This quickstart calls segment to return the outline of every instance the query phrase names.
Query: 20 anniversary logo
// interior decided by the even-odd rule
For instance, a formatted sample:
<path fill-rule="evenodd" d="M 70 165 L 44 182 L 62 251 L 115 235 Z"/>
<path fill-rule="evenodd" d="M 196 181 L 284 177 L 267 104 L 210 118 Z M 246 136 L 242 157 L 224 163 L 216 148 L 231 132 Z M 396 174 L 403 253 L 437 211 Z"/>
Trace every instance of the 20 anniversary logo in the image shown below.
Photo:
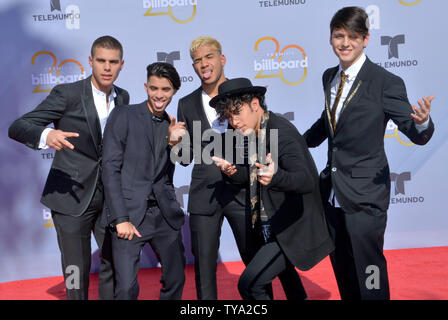
<path fill-rule="evenodd" d="M 303 48 L 296 44 L 289 44 L 282 48 L 281 48 L 278 40 L 273 37 L 262 37 L 256 41 L 254 50 L 257 51 L 265 52 L 265 56 L 258 60 L 254 60 L 254 71 L 258 72 L 255 76 L 256 79 L 271 78 L 280 78 L 285 84 L 293 86 L 297 85 L 303 82 L 307 76 L 308 58 Z M 265 44 L 272 43 L 274 44 L 274 50 L 269 50 L 270 46 Z M 264 47 L 262 51 L 261 47 Z"/>
<path fill-rule="evenodd" d="M 32 74 L 31 77 L 32 85 L 34 86 L 33 93 L 50 92 L 53 86 L 63 83 L 69 83 L 86 78 L 86 73 L 81 63 L 73 59 L 66 59 L 58 64 L 58 61 L 55 54 L 49 51 L 37 51 L 32 57 L 31 64 L 39 66 L 41 71 L 48 69 L 48 72 L 42 72 L 38 74 Z M 77 70 L 79 67 L 80 73 L 73 73 L 73 69 Z M 70 64 L 74 64 L 74 68 L 69 68 Z M 37 63 L 38 59 L 41 63 Z M 60 73 L 64 70 L 63 74 Z"/>

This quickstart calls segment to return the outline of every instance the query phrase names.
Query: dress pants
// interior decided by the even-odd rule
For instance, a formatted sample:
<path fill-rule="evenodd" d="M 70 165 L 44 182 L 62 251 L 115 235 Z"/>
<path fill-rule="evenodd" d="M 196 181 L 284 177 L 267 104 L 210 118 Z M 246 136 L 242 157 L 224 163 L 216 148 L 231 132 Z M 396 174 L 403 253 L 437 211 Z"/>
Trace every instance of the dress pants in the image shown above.
<path fill-rule="evenodd" d="M 375 215 L 366 212 L 346 213 L 340 208 L 336 208 L 327 203 L 325 209 L 326 217 L 330 233 L 335 244 L 335 249 L 330 255 L 331 261 L 342 300 L 386 300 L 390 299 L 387 265 L 383 252 L 384 234 L 386 226 L 387 217 L 387 213 L 378 211 Z"/>
<path fill-rule="evenodd" d="M 68 300 L 88 300 L 89 277 L 91 266 L 91 236 L 92 230 L 98 246 L 101 260 L 99 274 L 99 299 L 106 300 L 113 300 L 114 284 L 111 250 L 111 237 L 109 228 L 105 228 L 101 223 L 101 217 L 104 199 L 102 189 L 103 188 L 97 187 L 90 204 L 86 211 L 80 216 L 72 216 L 52 211 L 52 216 L 56 231 L 59 246 L 61 253 L 62 266 L 66 287 L 66 295 Z"/>
<path fill-rule="evenodd" d="M 185 275 L 184 271 L 186 262 L 181 230 L 175 230 L 170 227 L 161 213 L 160 209 L 156 206 L 152 206 L 147 209 L 145 216 L 141 224 L 137 228 L 142 237 L 133 236 L 132 240 L 122 239 L 117 237 L 116 231 L 112 233 L 112 238 L 113 258 L 115 270 L 116 283 L 115 300 L 137 300 L 139 293 L 139 286 L 137 278 L 140 267 L 140 253 L 146 243 L 149 243 L 160 261 L 162 269 L 160 300 L 181 300 L 185 279 Z"/>
<path fill-rule="evenodd" d="M 272 300 L 272 295 L 266 289 L 278 275 L 281 282 L 288 300 L 305 300 L 307 296 L 299 275 L 295 269 L 294 265 L 290 262 L 282 251 L 275 239 L 263 245 L 250 262 L 240 277 L 238 284 L 238 289 L 243 300 Z"/>
<path fill-rule="evenodd" d="M 218 254 L 220 243 L 221 230 L 224 217 L 226 218 L 232 230 L 240 256 L 245 264 L 249 262 L 261 245 L 261 239 L 252 235 L 253 231 L 251 226 L 249 209 L 244 205 L 237 201 L 233 200 L 227 204 L 224 208 L 217 211 L 212 215 L 203 215 L 191 213 L 189 221 L 190 225 L 192 253 L 195 259 L 195 280 L 198 300 L 217 300 L 217 278 L 216 278 Z"/>
<path fill-rule="evenodd" d="M 259 230 L 252 228 L 251 217 L 249 206 L 245 206 L 238 201 L 231 201 L 221 210 L 212 215 L 208 215 L 190 214 L 190 225 L 192 252 L 195 259 L 195 279 L 197 295 L 198 300 L 217 300 L 217 278 L 216 278 L 218 254 L 220 242 L 221 229 L 224 217 L 226 218 L 232 230 L 237 246 L 239 253 L 244 264 L 248 265 L 257 252 L 263 246 L 264 241 Z M 301 294 L 297 294 L 301 289 L 301 282 L 299 286 L 295 280 L 299 276 L 294 268 L 286 268 L 286 270 L 278 275 L 288 299 L 302 299 Z M 268 283 L 265 289 L 270 298 L 273 299 L 272 284 Z"/>

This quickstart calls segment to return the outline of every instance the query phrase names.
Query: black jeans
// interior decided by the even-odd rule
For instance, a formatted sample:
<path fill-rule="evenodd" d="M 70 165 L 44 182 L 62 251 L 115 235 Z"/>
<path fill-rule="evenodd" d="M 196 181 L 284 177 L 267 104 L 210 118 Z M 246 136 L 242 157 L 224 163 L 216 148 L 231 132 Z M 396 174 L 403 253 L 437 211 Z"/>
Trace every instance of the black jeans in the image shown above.
<path fill-rule="evenodd" d="M 211 215 L 190 214 L 189 221 L 190 225 L 192 250 L 195 260 L 195 280 L 198 300 L 215 300 L 218 298 L 217 293 L 217 278 L 216 278 L 218 254 L 220 243 L 221 230 L 224 217 L 226 218 L 232 230 L 240 256 L 245 264 L 247 265 L 262 243 L 260 242 L 261 238 L 255 237 L 251 225 L 249 208 L 236 201 L 231 201 L 223 209 L 218 211 Z"/>
<path fill-rule="evenodd" d="M 307 298 L 307 296 L 299 275 L 295 269 L 294 265 L 290 262 L 282 251 L 277 242 L 274 240 L 263 245 L 250 262 L 241 276 L 238 283 L 238 288 L 241 295 L 244 300 L 271 300 L 271 296 L 268 290 L 266 290 L 274 279 L 278 276 L 281 282 L 288 300 L 302 300 Z"/>

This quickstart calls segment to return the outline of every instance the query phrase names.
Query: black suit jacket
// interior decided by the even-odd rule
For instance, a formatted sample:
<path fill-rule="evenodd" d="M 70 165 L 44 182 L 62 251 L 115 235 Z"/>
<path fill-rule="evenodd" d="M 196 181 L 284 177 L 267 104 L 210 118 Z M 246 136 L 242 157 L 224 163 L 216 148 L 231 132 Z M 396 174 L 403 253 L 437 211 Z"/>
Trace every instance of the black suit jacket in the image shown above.
<path fill-rule="evenodd" d="M 271 230 L 275 235 L 281 248 L 291 262 L 301 270 L 307 270 L 311 268 L 328 255 L 335 248 L 328 232 L 319 190 L 319 178 L 317 169 L 304 139 L 295 127 L 286 119 L 270 112 L 270 117 L 266 128 L 267 140 L 266 153 L 271 152 L 273 161 L 277 160 L 277 168 L 270 184 L 266 186 L 261 185 L 261 194 L 266 212 L 271 222 Z M 237 166 L 237 173 L 230 178 L 236 183 L 242 183 L 249 180 L 248 166 Z M 271 141 L 270 130 L 278 130 L 278 142 Z M 275 156 L 275 145 L 279 155 Z"/>
<path fill-rule="evenodd" d="M 46 126 L 53 122 L 55 128 L 63 131 L 79 133 L 79 137 L 67 139 L 74 145 L 74 150 L 66 148 L 56 152 L 43 192 L 41 202 L 50 209 L 67 215 L 79 216 L 86 210 L 93 196 L 97 182 L 100 177 L 100 172 L 102 149 L 102 139 L 100 123 L 93 98 L 91 82 L 91 77 L 72 83 L 55 86 L 45 100 L 38 105 L 35 109 L 13 122 L 9 129 L 9 137 L 34 149 L 38 149 L 40 137 Z M 116 109 L 120 105 L 129 103 L 129 94 L 124 90 L 115 86 L 114 88 L 117 94 L 115 101 Z"/>
<path fill-rule="evenodd" d="M 430 139 L 434 130 L 434 125 L 431 119 L 428 128 L 419 134 L 410 115 L 413 111 L 407 97 L 406 90 L 403 80 L 373 63 L 367 58 L 356 78 L 344 104 L 344 108 L 334 131 L 330 124 L 330 84 L 338 70 L 338 66 L 326 70 L 323 75 L 323 79 L 326 107 L 321 116 L 304 135 L 309 147 L 317 147 L 328 137 L 328 161 L 326 167 L 321 174 L 321 186 L 323 200 L 327 202 L 332 186 L 339 204 L 345 212 L 352 213 L 363 211 L 374 214 L 379 210 L 384 212 L 388 210 L 390 194 L 390 172 L 384 148 L 384 136 L 387 123 L 391 118 L 401 131 L 414 143 L 421 145 L 426 144 Z"/>
<path fill-rule="evenodd" d="M 174 165 L 170 159 L 170 149 L 167 143 L 165 151 L 160 155 L 155 155 L 155 144 L 153 140 L 153 134 L 151 114 L 146 102 L 136 105 L 124 106 L 113 111 L 108 120 L 104 134 L 103 161 L 103 168 L 102 177 L 105 191 L 106 209 L 110 223 L 116 220 L 128 220 L 137 228 L 144 218 L 148 203 L 149 195 L 153 192 L 163 216 L 170 226 L 176 230 L 180 229 L 184 222 L 184 213 L 176 199 L 175 190 L 173 184 Z"/>
<path fill-rule="evenodd" d="M 242 185 L 238 186 L 234 185 L 227 179 L 223 177 L 219 168 L 213 163 L 207 164 L 201 159 L 200 163 L 196 160 L 192 171 L 192 175 L 189 193 L 188 210 L 191 214 L 202 214 L 211 215 L 234 199 L 245 204 L 246 193 L 244 191 L 247 185 Z M 201 156 L 205 147 L 210 144 L 213 140 L 201 141 L 205 131 L 211 129 L 207 117 L 203 108 L 202 97 L 202 89 L 201 87 L 179 100 L 178 109 L 178 121 L 184 121 L 190 138 L 190 148 L 189 161 L 181 164 L 185 166 L 191 162 L 194 154 L 193 145 L 200 146 L 194 150 L 200 151 Z M 201 129 L 195 134 L 193 127 L 193 122 L 197 122 Z M 221 150 L 221 152 L 218 156 L 222 157 L 225 152 Z M 224 135 L 221 137 L 224 142 Z"/>

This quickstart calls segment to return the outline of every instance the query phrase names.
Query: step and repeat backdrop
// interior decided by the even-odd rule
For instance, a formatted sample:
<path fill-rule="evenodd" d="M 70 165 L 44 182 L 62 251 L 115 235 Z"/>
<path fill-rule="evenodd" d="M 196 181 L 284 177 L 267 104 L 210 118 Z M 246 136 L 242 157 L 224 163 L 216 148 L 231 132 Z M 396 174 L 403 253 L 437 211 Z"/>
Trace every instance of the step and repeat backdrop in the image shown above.
<path fill-rule="evenodd" d="M 448 245 L 448 220 L 446 206 L 446 165 L 448 158 L 448 127 L 444 121 L 448 119 L 446 73 L 446 54 L 448 47 L 441 35 L 448 27 L 446 16 L 448 2 L 439 0 L 225 0 L 1 0 L 0 5 L 1 101 L 0 134 L 0 282 L 61 275 L 60 256 L 50 210 L 38 202 L 54 155 L 52 150 L 32 150 L 8 138 L 7 130 L 12 121 L 33 108 L 46 97 L 53 86 L 86 78 L 91 72 L 88 59 L 92 42 L 99 36 L 111 35 L 120 40 L 124 48 L 124 68 L 115 84 L 129 91 L 132 104 L 146 100 L 144 85 L 147 65 L 158 60 L 173 63 L 181 76 L 182 86 L 166 111 L 176 116 L 178 99 L 199 87 L 200 83 L 192 67 L 189 51 L 191 40 L 202 35 L 208 35 L 220 40 L 226 60 L 225 73 L 228 78 L 247 77 L 256 85 L 267 86 L 267 105 L 271 110 L 282 114 L 304 133 L 321 114 L 324 104 L 321 76 L 325 69 L 338 64 L 329 43 L 329 23 L 334 13 L 343 6 L 355 5 L 365 8 L 370 18 L 370 42 L 365 52 L 371 60 L 404 79 L 411 103 L 416 105 L 421 96 L 435 95 L 432 114 L 436 129 L 432 140 L 424 147 L 413 145 L 391 121 L 386 128 L 385 142 L 391 170 L 392 188 L 385 243 L 385 249 L 411 248 Z M 175 173 L 177 197 L 183 208 L 187 208 L 192 166 L 186 167 L 178 166 Z M 240 260 L 229 225 L 224 221 L 221 239 L 220 261 Z M 327 147 L 325 142 L 319 148 L 311 150 L 319 170 L 325 167 Z M 142 252 L 141 267 L 157 267 L 157 260 L 149 246 Z M 188 220 L 183 229 L 188 263 L 192 261 Z M 99 266 L 97 247 L 93 240 L 93 273 Z"/>

